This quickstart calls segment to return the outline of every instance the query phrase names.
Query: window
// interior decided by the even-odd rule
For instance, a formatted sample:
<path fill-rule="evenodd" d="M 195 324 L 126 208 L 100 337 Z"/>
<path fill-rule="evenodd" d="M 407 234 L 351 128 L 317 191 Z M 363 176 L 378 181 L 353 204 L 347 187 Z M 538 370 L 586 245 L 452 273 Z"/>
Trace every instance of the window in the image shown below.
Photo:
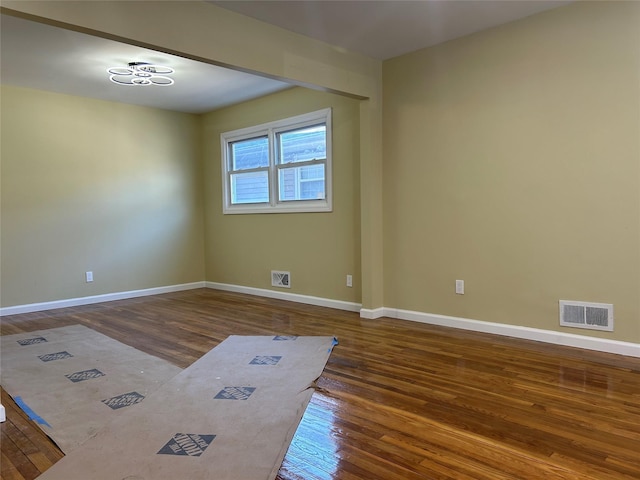
<path fill-rule="evenodd" d="M 331 109 L 319 111 L 282 120 L 221 134 L 223 182 L 223 214 L 246 213 L 323 212 L 331 211 Z"/>

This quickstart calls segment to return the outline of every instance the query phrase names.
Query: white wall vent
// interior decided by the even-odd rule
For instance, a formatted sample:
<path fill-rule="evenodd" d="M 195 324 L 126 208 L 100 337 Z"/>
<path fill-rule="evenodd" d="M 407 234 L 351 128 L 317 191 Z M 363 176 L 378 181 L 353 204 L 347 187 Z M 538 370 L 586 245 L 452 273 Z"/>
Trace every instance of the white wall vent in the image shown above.
<path fill-rule="evenodd" d="M 275 287 L 291 288 L 290 279 L 290 272 L 280 271 L 275 271 L 271 270 L 271 285 Z"/>
<path fill-rule="evenodd" d="M 560 325 L 562 326 L 609 331 L 613 331 L 613 304 L 607 304 L 560 300 Z"/>

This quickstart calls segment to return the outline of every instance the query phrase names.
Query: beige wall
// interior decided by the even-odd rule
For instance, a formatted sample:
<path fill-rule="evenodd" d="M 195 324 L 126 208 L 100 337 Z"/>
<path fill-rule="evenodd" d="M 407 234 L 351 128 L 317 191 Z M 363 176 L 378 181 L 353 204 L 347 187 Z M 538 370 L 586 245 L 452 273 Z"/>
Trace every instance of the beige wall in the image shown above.
<path fill-rule="evenodd" d="M 362 302 L 365 308 L 382 307 L 382 204 L 379 194 L 382 182 L 381 115 L 381 62 L 229 11 L 204 1 L 107 1 L 91 2 L 2 0 L 3 12 L 30 17 L 34 16 L 47 23 L 62 24 L 69 28 L 159 50 L 288 81 L 293 83 L 367 99 L 360 104 L 360 179 L 362 199 L 361 206 L 361 235 L 362 271 L 367 275 L 362 284 Z"/>
<path fill-rule="evenodd" d="M 271 288 L 270 270 L 291 271 L 291 288 L 285 292 L 359 303 L 361 288 L 360 272 L 359 143 L 359 102 L 349 98 L 299 87 L 203 115 L 203 130 L 205 165 L 206 239 L 206 264 L 207 280 L 215 282 L 261 288 Z M 222 215 L 222 190 L 220 133 L 260 124 L 322 109 L 332 107 L 333 147 L 333 213 L 305 213 Z M 355 285 L 351 288 L 346 287 L 346 274 L 353 274 Z"/>
<path fill-rule="evenodd" d="M 178 284 L 204 280 L 203 213 L 199 125 L 197 116 L 32 90 L 3 86 L 1 108 L 1 303 L 3 307 Z M 94 272 L 94 283 L 85 284 L 84 271 Z"/>
<path fill-rule="evenodd" d="M 640 341 L 640 140 L 638 2 L 580 2 L 384 63 L 384 126 L 382 122 L 380 63 L 200 2 L 28 2 L 5 0 L 2 8 L 119 39 L 326 89 L 369 98 L 359 103 L 359 131 L 360 235 L 362 302 L 365 308 L 391 307 L 557 330 L 557 300 L 562 299 L 610 302 L 616 307 L 616 331 L 612 334 L 573 330 L 563 331 L 636 342 Z M 297 281 L 298 264 L 293 266 L 293 281 L 301 293 L 357 301 L 357 289 L 344 292 L 342 272 L 334 290 Z M 220 196 L 209 188 L 204 206 L 207 210 L 207 248 L 231 239 L 214 230 Z M 237 283 L 232 265 L 209 259 L 206 266 L 210 280 Z M 262 229 L 259 223 L 249 227 L 240 215 L 223 221 L 249 233 Z M 467 295 L 455 296 L 452 284 L 457 277 L 467 281 Z M 207 159 L 207 176 L 220 174 L 212 157 Z M 29 274 L 20 283 L 52 281 Z M 54 298 L 68 298 L 68 290 L 55 292 Z M 333 278 L 338 272 L 324 272 L 320 278 Z M 251 285 L 264 286 L 263 275 Z M 242 280 L 255 273 L 244 271 Z M 262 269 L 281 268 L 263 264 Z M 147 18 L 143 24 L 132 18 Z"/>
<path fill-rule="evenodd" d="M 383 63 L 385 306 L 588 335 L 640 343 L 640 4 L 636 2 L 580 2 Z M 596 333 L 558 327 L 558 299 L 613 303 L 615 308 L 615 333 Z M 454 293 L 454 279 L 466 280 L 466 295 L 460 296 Z"/>

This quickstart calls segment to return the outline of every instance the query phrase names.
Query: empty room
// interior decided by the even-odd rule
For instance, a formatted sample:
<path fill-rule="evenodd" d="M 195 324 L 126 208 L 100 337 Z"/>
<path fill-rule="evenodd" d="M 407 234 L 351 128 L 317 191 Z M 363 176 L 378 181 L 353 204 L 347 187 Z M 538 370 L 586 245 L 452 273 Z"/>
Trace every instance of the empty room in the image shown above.
<path fill-rule="evenodd" d="M 0 180 L 1 480 L 161 480 L 166 478 L 255 480 L 530 479 L 640 479 L 640 3 L 619 1 L 90 1 L 1 1 Z"/>

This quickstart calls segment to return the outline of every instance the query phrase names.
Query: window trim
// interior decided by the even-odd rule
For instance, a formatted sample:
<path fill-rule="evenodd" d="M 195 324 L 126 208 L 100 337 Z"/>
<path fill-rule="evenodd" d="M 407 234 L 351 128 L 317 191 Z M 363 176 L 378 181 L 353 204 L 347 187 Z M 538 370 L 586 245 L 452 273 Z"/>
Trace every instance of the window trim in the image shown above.
<path fill-rule="evenodd" d="M 293 213 L 332 212 L 332 139 L 331 108 L 324 109 L 284 119 L 222 133 L 220 135 L 222 179 L 223 214 L 280 213 Z M 326 124 L 326 160 L 316 162 L 325 166 L 325 198 L 318 200 L 287 200 L 279 201 L 278 183 L 279 165 L 277 157 L 278 153 L 276 142 L 277 134 L 319 124 Z M 261 136 L 267 136 L 269 144 L 269 162 L 268 171 L 269 203 L 253 203 L 231 204 L 231 174 L 238 171 L 230 169 L 231 163 L 230 147 L 231 143 Z"/>

